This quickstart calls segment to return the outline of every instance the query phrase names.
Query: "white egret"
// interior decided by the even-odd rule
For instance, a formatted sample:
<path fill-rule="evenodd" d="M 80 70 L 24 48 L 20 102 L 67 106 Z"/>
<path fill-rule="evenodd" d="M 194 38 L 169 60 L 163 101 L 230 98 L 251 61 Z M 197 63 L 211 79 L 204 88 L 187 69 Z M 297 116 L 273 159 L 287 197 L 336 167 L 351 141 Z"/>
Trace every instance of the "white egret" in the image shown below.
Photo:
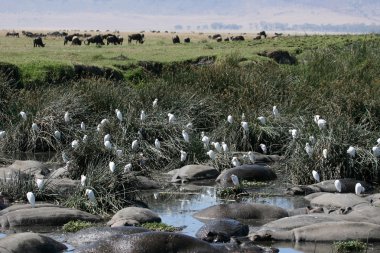
<path fill-rule="evenodd" d="M 377 139 L 377 144 L 380 145 L 380 138 Z"/>
<path fill-rule="evenodd" d="M 133 171 L 132 170 L 132 165 L 133 164 L 129 163 L 125 165 L 124 168 L 124 173 L 129 172 Z"/>
<path fill-rule="evenodd" d="M 380 157 L 380 147 L 376 146 L 374 146 L 373 148 L 372 146 L 372 151 L 374 156 L 376 157 Z"/>
<path fill-rule="evenodd" d="M 73 140 L 75 141 L 72 141 L 71 145 L 73 149 L 77 149 L 79 146 L 79 141 L 77 140 Z"/>
<path fill-rule="evenodd" d="M 327 149 L 323 149 L 322 153 L 325 160 L 326 158 L 327 160 L 328 154 L 328 150 Z"/>
<path fill-rule="evenodd" d="M 221 153 L 222 152 L 222 148 L 219 142 L 214 142 L 210 143 L 212 144 L 217 151 L 217 152 Z"/>
<path fill-rule="evenodd" d="M 69 159 L 65 152 L 62 152 L 62 158 L 64 163 L 66 163 L 70 160 Z"/>
<path fill-rule="evenodd" d="M 341 192 L 342 187 L 341 182 L 340 180 L 335 180 L 334 183 L 335 187 L 338 192 Z"/>
<path fill-rule="evenodd" d="M 360 184 L 362 183 L 357 183 L 355 186 L 355 194 L 358 195 L 359 195 L 365 191 L 365 188 Z"/>
<path fill-rule="evenodd" d="M 64 115 L 64 120 L 67 124 L 70 120 L 69 113 L 67 110 Z"/>
<path fill-rule="evenodd" d="M 182 135 L 185 142 L 189 143 L 189 136 L 187 132 L 185 131 L 187 130 L 182 130 Z"/>
<path fill-rule="evenodd" d="M 161 146 L 161 144 L 159 140 L 160 139 L 155 139 L 155 143 L 153 144 L 155 144 L 155 148 L 159 150 Z"/>
<path fill-rule="evenodd" d="M 36 123 L 32 123 L 32 130 L 36 132 L 39 131 L 39 128 L 37 124 Z"/>
<path fill-rule="evenodd" d="M 153 108 L 157 108 L 158 100 L 156 97 L 153 102 L 153 106 L 152 104 Z"/>
<path fill-rule="evenodd" d="M 62 139 L 61 138 L 61 132 L 57 130 L 54 132 L 55 139 L 56 138 L 58 140 Z"/>
<path fill-rule="evenodd" d="M 273 110 L 271 111 L 273 111 L 273 115 L 274 117 L 278 117 L 279 116 L 279 112 L 276 106 L 273 106 Z"/>
<path fill-rule="evenodd" d="M 87 143 L 88 141 L 88 135 L 84 135 L 82 139 L 83 143 Z"/>
<path fill-rule="evenodd" d="M 114 172 L 116 168 L 116 166 L 114 162 L 112 161 L 110 162 L 109 163 L 109 168 L 112 173 L 114 173 Z"/>
<path fill-rule="evenodd" d="M 234 120 L 233 121 L 233 116 L 232 115 L 228 115 L 227 120 L 230 124 L 232 124 Z"/>
<path fill-rule="evenodd" d="M 116 152 L 117 157 L 119 157 L 119 158 L 123 156 L 123 150 L 119 149 L 117 149 Z"/>
<path fill-rule="evenodd" d="M 102 119 L 101 124 L 100 122 L 101 126 L 103 126 L 106 124 L 109 124 L 109 120 L 105 118 L 106 119 Z"/>
<path fill-rule="evenodd" d="M 320 177 L 318 172 L 314 170 L 313 169 L 312 174 L 314 179 L 318 182 L 320 182 Z"/>
<path fill-rule="evenodd" d="M 249 122 L 243 121 L 242 120 L 241 125 L 245 132 L 248 132 L 249 128 L 248 123 Z"/>
<path fill-rule="evenodd" d="M 263 126 L 264 125 L 266 124 L 266 118 L 264 116 L 260 116 L 257 118 Z"/>
<path fill-rule="evenodd" d="M 308 143 L 306 143 L 305 148 L 305 150 L 309 157 L 311 158 L 313 154 L 313 147 Z"/>
<path fill-rule="evenodd" d="M 145 121 L 146 117 L 146 114 L 144 110 L 142 110 L 140 115 L 140 119 L 141 121 Z"/>
<path fill-rule="evenodd" d="M 97 127 L 97 132 L 100 132 L 101 130 L 102 125 L 100 124 L 98 124 Z"/>
<path fill-rule="evenodd" d="M 80 127 L 82 131 L 85 131 L 86 129 L 84 121 L 83 123 L 82 121 Z"/>
<path fill-rule="evenodd" d="M 123 120 L 123 116 L 120 110 L 118 109 L 115 110 L 115 111 L 117 119 L 121 122 Z"/>
<path fill-rule="evenodd" d="M 192 128 L 193 130 L 193 124 L 191 122 L 187 124 L 186 127 L 186 128 L 191 130 Z"/>
<path fill-rule="evenodd" d="M 0 131 L 0 139 L 3 139 L 5 137 L 6 133 L 5 131 Z"/>
<path fill-rule="evenodd" d="M 211 160 L 215 160 L 216 156 L 215 152 L 213 150 L 209 150 L 207 153 L 207 154 L 210 158 Z"/>
<path fill-rule="evenodd" d="M 90 189 L 86 189 L 85 193 L 90 201 L 96 204 L 97 203 L 96 200 L 94 192 Z"/>
<path fill-rule="evenodd" d="M 232 181 L 235 186 L 239 186 L 240 184 L 238 177 L 236 175 L 232 174 L 230 177 Z"/>
<path fill-rule="evenodd" d="M 171 124 L 175 122 L 175 115 L 171 113 L 168 113 L 169 123 Z"/>
<path fill-rule="evenodd" d="M 29 192 L 26 194 L 28 202 L 31 204 L 32 208 L 36 207 L 35 206 L 35 194 L 34 196 L 33 192 Z"/>
<path fill-rule="evenodd" d="M 104 137 L 104 142 L 112 140 L 111 139 L 111 135 L 110 134 L 106 134 Z"/>
<path fill-rule="evenodd" d="M 319 119 L 320 119 L 320 115 L 314 115 L 314 117 L 313 118 L 315 123 L 317 124 Z"/>
<path fill-rule="evenodd" d="M 204 135 L 204 132 L 202 132 L 203 137 L 202 135 L 202 141 L 204 145 L 204 148 L 207 149 L 208 149 L 210 140 L 208 136 Z"/>
<path fill-rule="evenodd" d="M 350 146 L 347 150 L 347 154 L 352 158 L 354 158 L 356 154 L 356 149 L 352 146 Z"/>
<path fill-rule="evenodd" d="M 23 120 L 26 121 L 27 119 L 27 114 L 23 111 L 22 111 L 19 113 Z"/>
<path fill-rule="evenodd" d="M 222 142 L 222 148 L 224 153 L 230 152 L 229 151 L 228 145 L 224 142 Z"/>
<path fill-rule="evenodd" d="M 39 190 L 43 190 L 42 189 L 44 185 L 44 179 L 37 178 L 36 180 L 36 184 Z"/>
<path fill-rule="evenodd" d="M 180 151 L 181 157 L 180 155 L 181 162 L 182 162 L 186 161 L 187 155 L 187 153 L 185 151 L 181 150 Z"/>
<path fill-rule="evenodd" d="M 322 119 L 318 119 L 317 124 L 319 128 L 320 130 L 321 128 L 321 130 L 326 128 L 327 124 L 326 120 Z"/>
<path fill-rule="evenodd" d="M 242 121 L 245 121 L 246 119 L 246 117 L 244 113 L 242 113 L 241 118 Z"/>
<path fill-rule="evenodd" d="M 105 147 L 110 150 L 111 148 L 112 150 L 112 145 L 110 141 L 105 141 L 104 144 Z"/>
<path fill-rule="evenodd" d="M 293 139 L 296 139 L 297 137 L 298 132 L 297 129 L 292 129 L 290 130 L 289 131 L 289 132 L 292 136 Z"/>
<path fill-rule="evenodd" d="M 235 156 L 234 156 L 231 161 L 232 165 L 235 167 L 237 167 L 241 165 L 241 164 L 237 157 Z"/>
<path fill-rule="evenodd" d="M 260 145 L 259 145 L 262 150 L 264 154 L 267 154 L 267 149 L 266 145 L 261 143 Z"/>
<path fill-rule="evenodd" d="M 255 157 L 253 152 L 251 151 L 248 152 L 248 157 L 251 163 L 255 163 Z"/>
<path fill-rule="evenodd" d="M 131 148 L 132 146 L 132 150 L 137 150 L 138 146 L 138 140 L 134 140 L 132 143 Z"/>
<path fill-rule="evenodd" d="M 82 188 L 83 187 L 85 186 L 86 180 L 86 176 L 85 175 L 81 175 L 81 179 L 80 180 Z"/>
<path fill-rule="evenodd" d="M 316 142 L 316 140 L 314 136 L 309 136 L 309 143 L 310 141 L 311 145 L 314 145 Z"/>

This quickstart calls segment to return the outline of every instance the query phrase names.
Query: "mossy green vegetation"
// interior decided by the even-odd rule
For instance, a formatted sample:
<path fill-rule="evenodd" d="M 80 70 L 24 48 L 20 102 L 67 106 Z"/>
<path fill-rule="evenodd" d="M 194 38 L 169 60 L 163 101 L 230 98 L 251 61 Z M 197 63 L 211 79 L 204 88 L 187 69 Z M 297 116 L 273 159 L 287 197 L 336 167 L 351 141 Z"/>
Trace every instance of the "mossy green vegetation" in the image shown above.
<path fill-rule="evenodd" d="M 173 227 L 175 226 L 168 225 L 164 223 L 152 222 L 148 222 L 150 223 L 145 223 L 141 224 L 141 227 L 151 230 L 156 231 L 173 232 L 182 230 L 180 229 L 182 228 Z"/>
<path fill-rule="evenodd" d="M 350 240 L 348 241 L 342 241 L 334 242 L 333 245 L 336 250 L 337 253 L 356 252 L 365 252 L 367 249 L 367 243 L 355 240 Z"/>
<path fill-rule="evenodd" d="M 64 232 L 70 232 L 74 233 L 80 230 L 94 226 L 94 224 L 90 222 L 82 221 L 78 220 L 76 221 L 69 221 L 68 223 L 64 224 L 62 228 Z"/>

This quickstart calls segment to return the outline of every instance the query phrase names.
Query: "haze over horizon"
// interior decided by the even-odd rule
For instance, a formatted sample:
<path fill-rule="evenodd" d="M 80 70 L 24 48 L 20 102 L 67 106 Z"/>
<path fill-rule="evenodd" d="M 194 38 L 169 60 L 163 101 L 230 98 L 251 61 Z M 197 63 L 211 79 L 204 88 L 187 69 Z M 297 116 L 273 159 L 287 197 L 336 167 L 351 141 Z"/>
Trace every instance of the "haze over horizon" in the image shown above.
<path fill-rule="evenodd" d="M 137 31 L 143 30 L 196 31 L 219 31 L 254 32 L 262 29 L 276 31 L 341 32 L 353 32 L 357 33 L 380 32 L 380 0 L 320 0 L 316 1 L 310 0 L 164 0 L 35 0 L 0 0 L 0 29 L 36 29 L 56 30 L 63 29 Z"/>

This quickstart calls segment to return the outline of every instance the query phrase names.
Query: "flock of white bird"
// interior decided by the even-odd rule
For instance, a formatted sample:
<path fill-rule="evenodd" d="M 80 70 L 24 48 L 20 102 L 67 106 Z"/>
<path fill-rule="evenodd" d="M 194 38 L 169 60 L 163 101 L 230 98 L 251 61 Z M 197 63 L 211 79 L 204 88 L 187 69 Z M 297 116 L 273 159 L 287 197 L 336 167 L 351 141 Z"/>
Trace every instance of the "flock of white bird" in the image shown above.
<path fill-rule="evenodd" d="M 201 139 L 207 154 L 211 160 L 215 160 L 218 153 L 228 153 L 229 149 L 226 143 L 210 142 L 210 138 L 202 131 Z M 113 146 L 110 133 L 104 136 L 104 144 L 105 148 L 110 150 L 114 149 L 118 157 L 123 156 L 123 151 Z M 305 150 L 309 157 L 312 157 L 314 151 L 313 146 L 316 140 L 313 136 L 310 136 L 309 141 L 305 146 Z M 326 120 L 321 118 L 320 115 L 314 115 L 314 121 L 322 131 L 328 126 Z M 241 125 L 244 135 L 249 134 L 249 125 L 243 112 L 242 117 Z M 95 194 L 91 189 L 86 189 L 85 193 L 91 202 L 96 203 Z M 33 207 L 35 206 L 35 195 L 31 192 L 27 192 L 27 198 Z M 355 186 L 355 194 L 362 194 L 366 189 L 359 183 Z M 356 147 L 350 146 L 347 151 L 350 158 L 354 158 L 356 154 Z M 190 137 L 188 132 L 184 129 L 182 132 L 182 137 L 186 143 L 190 143 Z M 242 165 L 237 156 L 233 156 L 231 162 L 234 167 Z M 253 152 L 249 152 L 243 158 L 248 158 L 251 163 L 255 163 L 255 158 Z M 298 129 L 291 129 L 289 132 L 294 140 L 299 136 Z M 168 112 L 168 123 L 171 124 L 175 122 L 176 118 L 174 114 Z M 109 123 L 109 119 L 103 119 L 97 127 L 98 133 L 103 126 Z M 180 159 L 182 163 L 187 160 L 187 152 L 180 150 Z M 123 120 L 123 115 L 121 111 L 116 108 L 115 113 L 117 118 L 121 123 Z M 80 140 L 72 140 L 71 145 L 72 149 L 77 149 L 80 145 Z M 374 146 L 372 149 L 374 156 L 380 157 L 380 147 Z M 273 106 L 272 114 L 275 118 L 280 116 L 277 106 Z M 109 170 L 113 172 L 117 169 L 114 161 L 109 161 Z M 335 180 L 336 191 L 341 192 L 342 188 L 340 180 Z M 268 120 L 263 116 L 260 116 L 256 119 L 264 126 Z M 37 188 L 42 190 L 44 183 L 43 179 L 37 179 Z M 313 170 L 312 175 L 317 182 L 320 182 L 320 177 L 317 171 Z M 147 115 L 143 109 L 140 114 L 140 120 L 145 122 Z M 67 124 L 71 120 L 69 112 L 64 113 L 64 120 Z M 132 150 L 137 150 L 139 144 L 137 139 L 132 142 Z M 159 140 L 155 138 L 154 147 L 159 150 L 161 148 L 161 144 Z M 124 166 L 124 172 L 132 171 L 132 164 L 130 163 Z M 57 140 L 61 140 L 61 132 L 57 130 L 53 133 Z M 239 185 L 239 181 L 236 175 L 231 175 L 234 185 Z M 259 146 L 265 155 L 267 152 L 267 147 L 262 142 Z M 81 185 L 85 188 L 86 180 L 86 175 L 81 175 Z M 32 123 L 32 130 L 37 133 L 40 129 L 36 123 Z M 328 159 L 328 150 L 323 148 L 322 155 L 324 159 Z M 233 115 L 228 115 L 227 122 L 233 125 L 234 121 Z M 63 151 L 62 158 L 65 163 L 69 163 L 69 159 Z M 27 120 L 27 114 L 21 110 L 20 115 L 23 120 Z M 5 138 L 6 132 L 0 130 L 0 140 Z M 153 109 L 159 105 L 157 97 L 153 102 Z M 82 139 L 83 144 L 87 142 L 88 136 L 84 135 Z M 86 127 L 83 121 L 79 127 L 84 131 Z M 193 124 L 189 123 L 186 128 L 191 129 Z M 376 141 L 380 146 L 380 138 Z M 215 149 L 210 149 L 210 143 Z"/>

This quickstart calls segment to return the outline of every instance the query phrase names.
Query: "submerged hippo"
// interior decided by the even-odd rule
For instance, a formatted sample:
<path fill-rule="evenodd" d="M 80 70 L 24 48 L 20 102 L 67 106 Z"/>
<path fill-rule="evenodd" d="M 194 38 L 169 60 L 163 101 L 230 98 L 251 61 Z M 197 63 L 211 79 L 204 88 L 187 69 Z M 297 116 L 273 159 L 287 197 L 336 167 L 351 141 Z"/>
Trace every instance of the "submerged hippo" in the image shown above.
<path fill-rule="evenodd" d="M 198 238 L 208 242 L 229 242 L 232 235 L 233 236 L 247 236 L 249 232 L 249 226 L 244 224 L 236 220 L 230 219 L 217 219 L 208 222 L 200 228 L 197 232 L 195 236 Z"/>

